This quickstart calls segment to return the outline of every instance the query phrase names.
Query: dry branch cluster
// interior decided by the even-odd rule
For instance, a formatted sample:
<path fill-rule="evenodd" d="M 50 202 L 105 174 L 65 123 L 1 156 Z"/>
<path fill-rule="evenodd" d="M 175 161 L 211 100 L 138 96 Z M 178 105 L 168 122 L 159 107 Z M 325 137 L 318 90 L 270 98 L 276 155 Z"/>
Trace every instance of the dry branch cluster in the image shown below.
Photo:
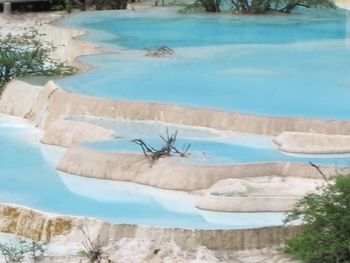
<path fill-rule="evenodd" d="M 146 52 L 147 50 L 146 56 L 156 57 L 160 57 L 172 55 L 174 54 L 174 50 L 166 46 L 162 46 L 160 47 L 150 48 L 146 48 Z"/>
<path fill-rule="evenodd" d="M 160 138 L 163 140 L 164 144 L 160 149 L 156 149 L 153 147 L 147 144 L 141 139 L 135 139 L 131 142 L 135 143 L 140 146 L 142 150 L 145 157 L 153 162 L 159 159 L 159 158 L 172 156 L 173 154 L 177 155 L 181 157 L 185 157 L 188 155 L 188 151 L 191 145 L 192 144 L 186 144 L 184 145 L 182 150 L 180 151 L 175 145 L 177 138 L 178 133 L 177 130 L 174 134 L 170 135 L 168 130 L 166 130 L 166 138 L 161 135 L 160 134 Z"/>

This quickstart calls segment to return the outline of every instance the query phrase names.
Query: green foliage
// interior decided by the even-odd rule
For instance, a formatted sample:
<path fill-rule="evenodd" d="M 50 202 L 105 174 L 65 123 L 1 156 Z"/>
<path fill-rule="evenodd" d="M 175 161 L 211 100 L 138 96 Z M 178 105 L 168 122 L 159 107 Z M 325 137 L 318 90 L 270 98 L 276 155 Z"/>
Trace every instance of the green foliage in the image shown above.
<path fill-rule="evenodd" d="M 32 261 L 34 263 L 40 262 L 46 251 L 46 244 L 35 241 L 31 241 L 29 242 L 22 239 L 15 239 L 10 243 L 0 244 L 0 252 L 3 256 L 6 263 L 18 263 L 22 262 L 26 258 L 30 258 Z"/>
<path fill-rule="evenodd" d="M 187 4 L 180 9 L 179 12 L 184 14 L 189 13 L 201 13 L 205 11 L 203 4 L 199 1 L 196 1 L 190 4 Z"/>
<path fill-rule="evenodd" d="M 329 184 L 319 188 L 317 193 L 309 194 L 296 203 L 292 211 L 288 213 L 285 223 L 289 223 L 295 220 L 300 220 L 304 223 L 303 232 L 295 238 L 286 241 L 285 246 L 285 252 L 290 254 L 299 259 L 309 262 L 328 262 L 326 263 L 350 262 L 350 175 L 340 175 L 331 180 Z"/>
<path fill-rule="evenodd" d="M 33 29 L 29 29 L 24 33 L 19 35 L 9 34 L 0 37 L 0 92 L 8 81 L 15 77 L 21 77 L 30 75 L 35 76 L 41 75 L 48 76 L 62 76 L 69 75 L 75 72 L 74 68 L 67 66 L 63 63 L 51 58 L 51 55 L 55 48 L 51 43 L 39 39 L 40 35 Z"/>
<path fill-rule="evenodd" d="M 279 12 L 288 13 L 292 12 L 295 8 L 299 6 L 310 7 L 326 7 L 331 8 L 335 7 L 334 0 L 197 0 L 204 8 L 208 12 L 220 12 L 222 5 L 228 6 L 232 11 L 241 13 L 252 14 L 262 14 L 270 12 Z"/>
<path fill-rule="evenodd" d="M 70 13 L 74 10 L 73 9 L 79 8 L 81 11 L 85 11 L 85 4 L 79 0 L 64 0 L 60 1 L 56 1 L 54 5 L 51 6 L 51 10 L 56 11 L 67 11 L 65 12 Z"/>
<path fill-rule="evenodd" d="M 73 6 L 74 4 L 72 0 L 64 0 L 64 7 L 67 12 L 70 13 L 72 12 Z"/>
<path fill-rule="evenodd" d="M 34 241 L 32 239 L 31 243 L 28 244 L 28 252 L 30 259 L 31 257 L 34 263 L 40 262 L 42 258 L 45 254 L 47 249 L 46 246 L 46 244 L 40 242 Z"/>
<path fill-rule="evenodd" d="M 24 259 L 25 255 L 27 252 L 26 242 L 22 240 L 18 240 L 15 244 L 0 244 L 0 252 L 3 256 L 5 260 L 6 263 L 11 263 L 20 262 Z"/>
<path fill-rule="evenodd" d="M 127 7 L 127 0 L 96 0 L 95 2 L 96 10 L 109 10 L 122 9 L 126 9 Z"/>

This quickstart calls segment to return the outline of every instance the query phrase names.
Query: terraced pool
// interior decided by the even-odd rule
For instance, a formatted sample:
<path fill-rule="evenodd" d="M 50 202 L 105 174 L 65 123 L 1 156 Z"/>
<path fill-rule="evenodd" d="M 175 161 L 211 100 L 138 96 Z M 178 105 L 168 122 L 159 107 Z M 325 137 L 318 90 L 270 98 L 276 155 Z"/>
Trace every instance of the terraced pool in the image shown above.
<path fill-rule="evenodd" d="M 160 122 L 144 121 L 130 121 L 123 119 L 118 119 L 112 120 L 89 117 L 72 117 L 71 119 L 91 123 L 114 130 L 119 138 L 109 141 L 86 143 L 88 147 L 104 152 L 135 153 L 141 153 L 140 147 L 131 141 L 134 139 L 141 139 L 149 145 L 159 149 L 163 146 L 163 142 L 159 135 L 166 137 L 167 130 L 171 135 L 178 131 L 177 144 L 178 149 L 182 149 L 182 146 L 190 144 L 189 158 L 178 158 L 179 161 L 201 164 L 222 165 L 256 163 L 280 162 L 307 163 L 311 161 L 320 165 L 340 167 L 347 167 L 350 163 L 350 155 L 296 155 L 286 154 L 279 151 L 273 141 L 273 137 L 253 134 L 226 132 L 221 132 L 214 129 L 199 128 L 187 126 L 172 125 Z"/>
<path fill-rule="evenodd" d="M 81 59 L 97 67 L 86 73 L 59 81 L 63 88 L 73 92 L 112 99 L 178 104 L 201 108 L 209 108 L 261 115 L 343 120 L 349 120 L 350 106 L 350 50 L 347 13 L 341 10 L 321 11 L 301 11 L 297 15 L 283 16 L 252 17 L 248 16 L 181 15 L 171 11 L 164 13 L 138 10 L 134 12 L 102 12 L 73 15 L 61 23 L 86 29 L 91 33 L 84 38 L 118 53 L 85 57 Z M 13 203 L 51 212 L 69 215 L 90 216 L 117 223 L 131 223 L 163 227 L 178 227 L 194 229 L 233 228 L 247 228 L 282 224 L 283 213 L 219 213 L 203 211 L 195 208 L 196 197 L 182 192 L 166 191 L 129 183 L 104 181 L 79 177 L 58 172 L 55 167 L 64 151 L 60 148 L 40 145 L 40 132 L 26 123 L 6 116 L 0 116 L 0 202 Z M 190 162 L 216 164 L 271 162 L 283 161 L 305 163 L 311 160 L 322 165 L 348 166 L 349 156 L 294 156 L 281 154 L 273 144 L 271 137 L 245 134 L 227 134 L 223 136 L 211 131 L 177 127 L 180 133 L 179 144 L 192 143 Z M 125 139 L 87 144 L 97 150 L 117 152 L 135 152 L 140 150 L 129 140 L 138 137 L 156 146 L 159 142 L 157 136 L 164 131 L 167 125 L 94 120 L 90 121 L 114 130 Z M 145 56 L 145 48 L 166 45 L 175 50 L 175 56 L 157 58 Z"/>
<path fill-rule="evenodd" d="M 259 115 L 316 118 L 321 119 L 349 120 L 350 106 L 348 102 L 350 98 L 350 62 L 349 25 L 347 11 L 337 10 L 302 10 L 295 15 L 281 16 L 246 16 L 184 15 L 171 12 L 165 13 L 154 11 L 84 13 L 72 16 L 60 23 L 85 29 L 90 33 L 84 39 L 97 43 L 119 54 L 113 54 L 84 57 L 82 61 L 97 66 L 92 71 L 59 82 L 66 90 L 89 95 L 115 99 L 178 104 L 203 108 L 211 108 Z M 175 50 L 175 55 L 164 58 L 154 58 L 146 56 L 144 48 L 165 45 Z"/>
<path fill-rule="evenodd" d="M 57 171 L 55 167 L 64 151 L 60 148 L 39 144 L 40 132 L 20 119 L 0 115 L 0 202 L 21 205 L 44 211 L 68 215 L 87 216 L 105 220 L 109 222 L 136 224 L 163 227 L 179 227 L 191 229 L 211 229 L 246 228 L 280 224 L 284 213 L 259 213 L 258 217 L 252 213 L 219 213 L 202 211 L 195 208 L 196 198 L 185 193 L 173 191 L 167 191 L 125 182 L 115 182 L 91 179 L 65 174 Z"/>

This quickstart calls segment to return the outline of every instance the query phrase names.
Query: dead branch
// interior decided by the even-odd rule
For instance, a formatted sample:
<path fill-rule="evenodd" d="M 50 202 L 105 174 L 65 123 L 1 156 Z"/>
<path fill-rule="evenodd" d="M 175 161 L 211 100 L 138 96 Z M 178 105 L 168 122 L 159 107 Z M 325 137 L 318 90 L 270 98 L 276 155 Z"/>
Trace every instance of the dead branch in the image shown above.
<path fill-rule="evenodd" d="M 189 144 L 183 146 L 183 150 L 181 152 L 175 145 L 177 138 L 178 133 L 177 130 L 174 134 L 170 135 L 168 129 L 166 129 L 166 137 L 160 135 L 160 138 L 163 140 L 164 144 L 160 149 L 156 149 L 153 147 L 147 144 L 141 139 L 135 139 L 131 142 L 135 143 L 140 146 L 145 157 L 153 162 L 159 159 L 160 158 L 172 156 L 173 154 L 177 154 L 181 157 L 185 157 L 188 155 L 187 153 L 191 145 Z"/>
<path fill-rule="evenodd" d="M 321 169 L 320 166 L 319 166 L 315 164 L 310 161 L 309 164 L 317 170 L 322 176 L 324 180 L 325 180 L 328 185 L 329 183 L 329 182 L 326 175 L 325 174 Z"/>
<path fill-rule="evenodd" d="M 82 256 L 86 258 L 92 263 L 101 262 L 105 257 L 106 262 L 112 262 L 108 257 L 103 250 L 103 245 L 100 241 L 100 235 L 98 235 L 97 240 L 96 242 L 93 242 L 91 238 L 87 232 L 82 228 L 80 228 L 84 236 L 85 240 L 82 241 L 82 242 L 84 249 L 78 253 Z"/>
<path fill-rule="evenodd" d="M 145 48 L 147 52 L 146 55 L 146 56 L 159 57 L 167 56 L 172 55 L 175 53 L 174 50 L 166 46 L 160 46 L 162 47 Z"/>

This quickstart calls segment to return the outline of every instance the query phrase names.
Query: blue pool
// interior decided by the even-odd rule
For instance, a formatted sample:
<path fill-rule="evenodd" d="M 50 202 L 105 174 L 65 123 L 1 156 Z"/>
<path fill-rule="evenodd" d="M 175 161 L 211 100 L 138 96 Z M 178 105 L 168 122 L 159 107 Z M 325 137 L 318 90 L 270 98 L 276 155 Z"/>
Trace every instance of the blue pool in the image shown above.
<path fill-rule="evenodd" d="M 141 153 L 140 147 L 131 141 L 134 139 L 141 139 L 148 144 L 158 149 L 162 148 L 163 142 L 159 136 L 160 134 L 165 138 L 167 129 L 170 135 L 178 131 L 176 147 L 181 150 L 184 145 L 191 144 L 188 158 L 179 158 L 178 161 L 202 164 L 221 165 L 274 162 L 282 162 L 307 163 L 311 161 L 319 165 L 342 167 L 348 167 L 350 164 L 350 155 L 295 155 L 285 154 L 279 151 L 273 141 L 273 137 L 259 135 L 239 133 L 222 132 L 212 129 L 191 128 L 190 126 L 178 126 L 157 122 L 118 120 L 105 120 L 97 118 L 77 117 L 70 118 L 91 123 L 114 130 L 118 136 L 115 140 L 109 141 L 87 143 L 85 145 L 98 151 L 124 153 Z"/>
<path fill-rule="evenodd" d="M 118 12 L 93 12 L 74 15 L 59 23 L 85 29 L 90 33 L 83 38 L 95 42 L 118 54 L 112 54 L 85 57 L 81 60 L 96 66 L 92 71 L 59 81 L 64 89 L 78 93 L 114 99 L 167 103 L 232 111 L 261 115 L 315 118 L 324 119 L 349 120 L 350 111 L 350 39 L 348 13 L 337 9 L 316 11 L 303 10 L 294 15 L 282 16 L 275 16 L 185 15 L 170 11 L 166 14 L 154 11 Z M 175 56 L 164 58 L 153 58 L 145 56 L 145 48 L 166 45 L 175 50 Z"/>
<path fill-rule="evenodd" d="M 171 10 L 165 13 L 138 10 L 134 12 L 88 12 L 70 16 L 58 24 L 82 28 L 90 33 L 82 38 L 97 43 L 114 52 L 109 54 L 84 57 L 80 59 L 95 66 L 92 70 L 79 75 L 59 80 L 60 85 L 68 91 L 111 99 L 168 103 L 194 107 L 216 109 L 261 115 L 343 120 L 350 120 L 350 24 L 347 13 L 341 10 L 319 11 L 301 11 L 294 15 L 280 16 L 182 15 Z M 163 227 L 177 227 L 193 229 L 210 229 L 247 228 L 281 224 L 284 213 L 220 213 L 204 211 L 195 208 L 198 197 L 182 192 L 168 191 L 125 182 L 113 182 L 81 177 L 58 172 L 55 167 L 65 151 L 61 148 L 39 144 L 40 132 L 26 123 L 15 118 L 0 115 L 0 202 L 17 204 L 54 213 L 93 217 L 116 223 L 130 223 Z M 306 156 L 286 155 L 278 151 L 270 136 L 226 133 L 207 129 L 177 127 L 153 123 L 77 118 L 115 130 L 122 138 L 106 142 L 90 143 L 85 145 L 101 151 L 118 152 L 141 152 L 131 139 L 140 138 L 153 145 L 160 145 L 159 134 L 163 134 L 166 128 L 179 131 L 179 145 L 191 142 L 191 157 L 180 161 L 218 165 L 245 163 L 277 162 L 281 161 L 303 163 L 311 161 L 321 165 L 349 166 L 350 156 Z M 174 56 L 159 58 L 145 56 L 145 48 L 166 45 L 175 50 Z"/>
<path fill-rule="evenodd" d="M 162 190 L 130 183 L 114 182 L 85 178 L 66 174 L 56 171 L 55 166 L 63 153 L 62 149 L 56 147 L 41 145 L 38 141 L 40 135 L 38 131 L 22 121 L 11 117 L 0 116 L 0 203 L 12 203 L 46 211 L 68 215 L 89 216 L 116 223 L 126 223 L 164 227 L 179 227 L 192 229 L 245 228 L 281 224 L 283 213 L 259 213 L 257 217 L 255 213 L 219 213 L 202 211 L 195 208 L 196 198 L 185 193 L 179 192 Z"/>

